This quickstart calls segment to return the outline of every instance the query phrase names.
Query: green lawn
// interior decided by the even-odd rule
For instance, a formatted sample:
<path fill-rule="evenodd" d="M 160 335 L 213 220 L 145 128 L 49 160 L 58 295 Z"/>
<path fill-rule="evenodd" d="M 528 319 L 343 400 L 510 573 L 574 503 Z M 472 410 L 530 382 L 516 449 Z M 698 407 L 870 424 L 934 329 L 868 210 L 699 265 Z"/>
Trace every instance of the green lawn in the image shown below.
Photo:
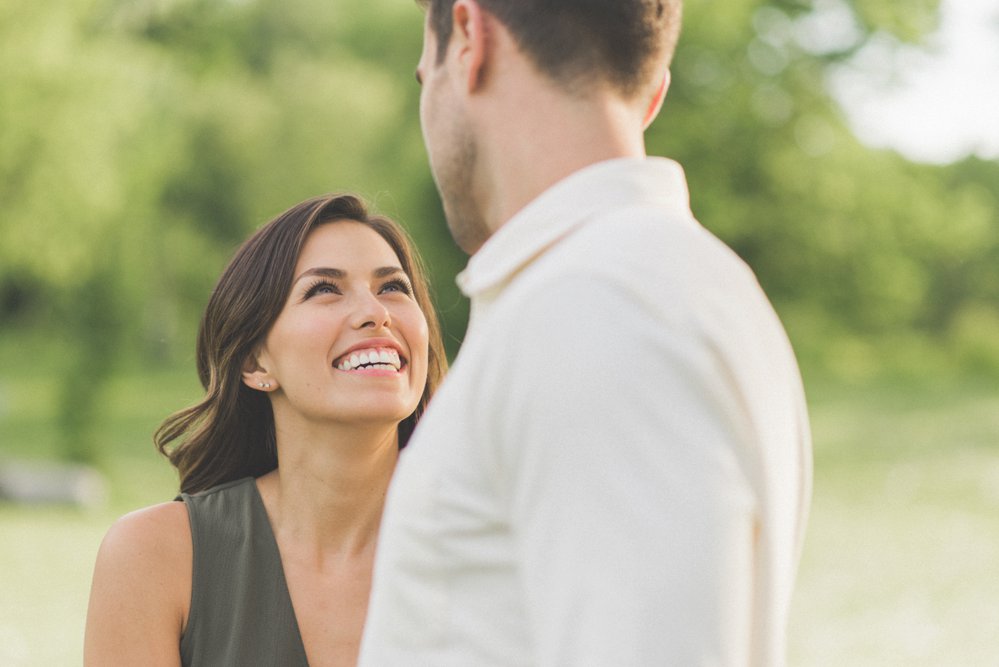
<path fill-rule="evenodd" d="M 172 498 L 177 482 L 169 464 L 152 448 L 151 433 L 168 411 L 182 406 L 199 396 L 194 372 L 156 371 L 126 373 L 102 392 L 103 403 L 109 407 L 100 424 L 99 458 L 110 489 L 108 506 L 93 511 L 62 507 L 20 507 L 0 502 L 0 665 L 7 667 L 47 667 L 81 664 L 83 629 L 93 563 L 102 535 L 117 516 L 134 508 Z M 59 451 L 59 440 L 54 424 L 57 370 L 39 374 L 37 367 L 56 368 L 52 352 L 22 339 L 16 350 L 0 342 L 0 461 L 48 459 Z"/>
<path fill-rule="evenodd" d="M 925 389 L 900 387 L 815 398 L 812 413 L 815 442 L 815 494 L 791 628 L 791 664 L 804 666 L 885 666 L 968 667 L 998 664 L 994 629 L 999 627 L 999 479 L 999 390 L 995 386 Z"/>
<path fill-rule="evenodd" d="M 855 389 L 827 387 L 810 391 L 816 459 L 814 502 L 790 630 L 790 665 L 802 667 L 996 665 L 994 632 L 999 620 L 999 393 L 993 386 L 968 384 L 930 389 L 905 386 Z M 0 504 L 0 666 L 26 667 L 79 664 L 91 567 L 101 536 L 116 516 L 133 508 L 172 497 L 175 481 L 169 466 L 151 449 L 150 434 L 164 414 L 199 395 L 192 372 L 127 372 L 105 392 L 109 413 L 101 426 L 102 464 L 110 481 L 111 496 L 108 508 L 89 512 L 65 508 L 24 508 Z M 13 359 L 0 348 L 0 459 L 50 457 L 58 445 L 52 422 L 55 377 L 26 372 L 31 354 Z"/>

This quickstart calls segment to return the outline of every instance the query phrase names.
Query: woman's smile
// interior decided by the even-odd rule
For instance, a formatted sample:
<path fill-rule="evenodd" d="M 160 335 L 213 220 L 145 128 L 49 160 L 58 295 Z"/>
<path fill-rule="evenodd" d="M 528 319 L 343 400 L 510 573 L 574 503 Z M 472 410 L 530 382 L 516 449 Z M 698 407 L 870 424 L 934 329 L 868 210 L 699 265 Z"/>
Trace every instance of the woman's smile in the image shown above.
<path fill-rule="evenodd" d="M 342 355 L 334 362 L 334 367 L 338 370 L 346 372 L 372 374 L 394 375 L 399 373 L 405 364 L 405 360 L 396 348 L 372 345 L 353 349 Z"/>

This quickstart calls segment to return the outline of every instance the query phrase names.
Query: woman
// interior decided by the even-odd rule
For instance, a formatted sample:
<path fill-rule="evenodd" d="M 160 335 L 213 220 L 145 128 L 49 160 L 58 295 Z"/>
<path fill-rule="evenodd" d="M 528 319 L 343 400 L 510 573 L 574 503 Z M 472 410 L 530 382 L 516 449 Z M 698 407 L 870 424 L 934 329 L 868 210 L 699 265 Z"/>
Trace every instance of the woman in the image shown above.
<path fill-rule="evenodd" d="M 297 205 L 264 226 L 241 247 L 223 273 L 206 308 L 198 338 L 198 372 L 207 393 L 201 402 L 168 418 L 156 433 L 156 444 L 179 470 L 183 502 L 162 503 L 124 516 L 109 531 L 98 553 L 86 626 L 85 665 L 203 666 L 236 665 L 350 665 L 356 662 L 369 591 L 374 550 L 384 497 L 395 462 L 445 370 L 445 357 L 424 274 L 404 232 L 390 220 L 369 215 L 360 199 L 349 195 L 320 197 Z"/>

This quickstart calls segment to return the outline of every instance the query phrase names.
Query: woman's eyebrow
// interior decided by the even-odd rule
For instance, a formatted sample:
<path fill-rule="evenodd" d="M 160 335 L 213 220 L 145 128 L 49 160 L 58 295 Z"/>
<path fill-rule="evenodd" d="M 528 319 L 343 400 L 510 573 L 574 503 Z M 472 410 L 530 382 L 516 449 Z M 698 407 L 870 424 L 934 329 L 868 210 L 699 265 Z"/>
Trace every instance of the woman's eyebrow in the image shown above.
<path fill-rule="evenodd" d="M 343 279 L 347 277 L 348 273 L 341 269 L 329 267 L 314 267 L 305 271 L 295 279 L 296 284 L 300 280 L 307 277 L 316 276 L 338 279 Z M 376 278 L 382 278 L 398 274 L 406 275 L 402 268 L 398 266 L 385 266 L 377 268 L 372 271 L 372 275 Z"/>
<path fill-rule="evenodd" d="M 387 266 L 375 269 L 373 272 L 374 277 L 378 278 L 382 278 L 397 274 L 401 274 L 405 275 L 405 273 L 401 267 L 395 266 Z"/>
<path fill-rule="evenodd" d="M 294 282 L 297 282 L 303 278 L 313 276 L 317 276 L 340 279 L 346 278 L 347 272 L 341 269 L 326 267 L 315 267 L 307 270 L 295 278 Z"/>

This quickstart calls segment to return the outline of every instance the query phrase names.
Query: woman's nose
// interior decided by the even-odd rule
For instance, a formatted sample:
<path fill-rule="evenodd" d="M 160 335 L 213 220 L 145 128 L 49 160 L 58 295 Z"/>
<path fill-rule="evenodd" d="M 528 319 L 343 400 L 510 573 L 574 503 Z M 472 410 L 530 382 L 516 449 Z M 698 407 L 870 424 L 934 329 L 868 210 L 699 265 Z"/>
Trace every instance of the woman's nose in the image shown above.
<path fill-rule="evenodd" d="M 391 324 L 391 316 L 388 308 L 373 294 L 367 293 L 358 296 L 358 300 L 353 315 L 353 326 L 356 328 L 371 328 L 376 329 L 387 327 Z"/>

